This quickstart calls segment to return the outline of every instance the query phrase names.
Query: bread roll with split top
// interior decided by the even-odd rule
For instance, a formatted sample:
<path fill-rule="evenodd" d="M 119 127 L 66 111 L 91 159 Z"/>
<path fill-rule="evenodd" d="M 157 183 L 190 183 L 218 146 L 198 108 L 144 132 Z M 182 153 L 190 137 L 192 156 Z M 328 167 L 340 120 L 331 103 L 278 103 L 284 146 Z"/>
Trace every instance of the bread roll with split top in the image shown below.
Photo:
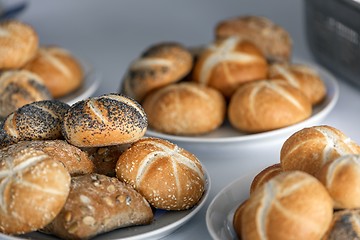
<path fill-rule="evenodd" d="M 290 136 L 283 144 L 280 153 L 280 162 L 284 171 L 291 170 L 300 170 L 315 175 L 322 167 L 325 163 L 330 162 L 341 156 L 349 154 L 360 154 L 360 148 L 358 144 L 353 141 L 341 131 L 333 127 L 325 125 L 320 125 L 301 129 Z"/>
<path fill-rule="evenodd" d="M 239 85 L 245 82 L 262 79 L 266 78 L 268 71 L 268 63 L 257 47 L 248 41 L 245 41 L 237 37 L 230 37 L 213 43 L 207 46 L 205 50 L 200 55 L 194 66 L 193 72 L 192 74 L 193 80 L 203 85 L 209 86 L 219 90 L 225 97 L 230 97 Z"/>
<path fill-rule="evenodd" d="M 80 63 L 76 57 L 69 51 L 61 47 L 57 46 L 41 46 L 38 50 L 36 55 L 23 68 L 36 74 L 40 76 L 43 80 L 46 86 L 49 90 L 51 94 L 54 98 L 58 98 L 66 95 L 74 91 L 80 87 L 84 80 L 84 74 L 83 69 Z"/>
<path fill-rule="evenodd" d="M 228 117 L 232 126 L 237 129 L 244 132 L 251 133 L 264 132 L 289 126 L 302 121 L 311 116 L 312 110 L 311 104 L 307 97 L 299 90 L 281 80 L 260 80 L 244 84 L 239 87 L 230 99 L 228 110 Z"/>
<path fill-rule="evenodd" d="M 293 86 L 301 90 L 309 99 L 313 105 L 319 104 L 326 96 L 327 90 L 325 84 L 321 78 L 318 72 L 313 68 L 309 66 L 302 64 L 280 63 L 275 63 L 270 65 L 269 72 L 269 79 L 283 79 Z"/>
<path fill-rule="evenodd" d="M 178 135 L 196 135 L 208 133 L 219 127 L 223 123 L 226 112 L 226 103 L 224 98 L 220 92 L 215 89 L 206 86 L 202 86 L 198 84 L 189 82 L 182 82 L 184 83 L 173 84 L 157 90 L 148 95 L 145 99 L 142 105 L 148 117 L 149 126 L 156 131 Z"/>
<path fill-rule="evenodd" d="M 141 105 L 132 99 L 120 94 L 113 94 L 109 93 L 98 97 L 94 97 L 83 100 L 73 104 L 65 114 L 63 121 L 62 133 L 66 140 L 77 147 L 98 147 L 122 144 L 134 142 L 142 137 L 145 133 L 147 129 L 147 117 Z"/>
<path fill-rule="evenodd" d="M 19 68 L 22 66 L 32 58 L 34 57 L 38 48 L 39 43 L 39 39 L 37 34 L 35 30 L 29 25 L 23 22 L 15 20 L 9 20 L 0 22 L 0 33 L 1 31 L 0 40 L 0 69 L 14 69 Z"/>
<path fill-rule="evenodd" d="M 94 164 L 87 154 L 87 153 L 63 140 L 43 140 L 45 141 L 37 140 L 33 140 L 31 141 L 22 141 L 7 147 L 2 150 L 4 151 L 13 152 L 22 151 L 28 148 L 43 152 L 52 158 L 57 160 L 63 163 L 63 164 L 69 172 L 71 176 L 75 176 L 80 175 L 92 173 L 94 172 L 95 168 Z"/>
<path fill-rule="evenodd" d="M 38 101 L 47 100 L 51 100 L 52 96 L 45 85 L 42 79 L 37 75 L 25 70 L 15 70 L 13 71 L 5 71 L 0 74 L 0 118 L 4 118 L 11 113 L 15 111 L 19 108 L 27 104 Z"/>
<path fill-rule="evenodd" d="M 250 187 L 250 194 L 252 194 L 257 189 L 265 183 L 267 182 L 274 177 L 283 172 L 282 168 L 280 163 L 278 163 L 267 167 L 261 171 L 257 174 L 256 175 L 252 181 Z"/>
<path fill-rule="evenodd" d="M 63 239 L 89 239 L 101 233 L 108 232 L 115 229 L 131 226 L 151 223 L 153 219 L 153 212 L 148 202 L 137 192 L 129 186 L 115 178 L 108 177 L 100 174 L 89 174 L 72 178 L 70 193 L 65 205 L 61 211 L 57 216 L 43 231 L 53 234 Z"/>
<path fill-rule="evenodd" d="M 347 210 L 335 211 L 334 213 L 331 225 L 326 233 L 321 239 L 322 240 L 327 240 L 356 239 L 360 239 L 360 229 L 359 225 L 360 211 L 359 209 L 345 209 Z"/>
<path fill-rule="evenodd" d="M 322 237 L 329 227 L 333 216 L 333 207 L 332 200 L 326 189 L 316 178 L 311 175 L 301 171 L 288 171 L 280 174 L 276 176 L 262 186 L 250 196 L 242 211 L 241 228 L 241 239 L 245 240 L 270 239 L 268 240 L 297 239 L 318 240 Z"/>
<path fill-rule="evenodd" d="M 236 209 L 232 221 L 233 219 L 233 227 L 236 233 L 238 238 L 241 239 L 241 234 L 242 218 L 243 210 L 247 201 L 248 200 L 243 201 Z"/>
<path fill-rule="evenodd" d="M 193 64 L 193 59 L 191 53 L 179 43 L 173 42 L 163 42 L 151 46 L 137 59 L 131 63 L 122 83 L 121 92 L 131 97 L 140 102 L 141 102 L 146 95 L 151 91 L 175 82 L 179 81 L 189 73 Z"/>
<path fill-rule="evenodd" d="M 316 176 L 324 185 L 327 189 L 330 195 L 334 201 L 334 207 L 337 209 L 349 209 L 360 208 L 360 188 L 359 190 L 360 182 L 360 154 L 351 154 L 347 155 L 341 156 L 331 161 L 326 163 L 319 171 Z"/>
<path fill-rule="evenodd" d="M 43 152 L 30 147 L 18 150 L 15 148 L 0 150 L 0 232 L 7 234 L 20 234 L 35 231 L 45 226 L 53 220 L 63 207 L 68 196 L 70 188 L 70 176 L 68 171 L 59 160 L 54 158 Z"/>
<path fill-rule="evenodd" d="M 136 142 L 120 156 L 116 166 L 116 174 L 119 179 L 129 184 L 147 199 L 148 202 L 155 208 L 170 210 L 184 210 L 193 207 L 201 198 L 205 189 L 205 180 L 204 171 L 200 162 L 194 155 L 172 143 L 162 139 L 152 138 L 142 138 Z"/>
<path fill-rule="evenodd" d="M 292 40 L 290 34 L 282 27 L 265 17 L 259 16 L 237 16 L 221 20 L 215 27 L 215 35 L 216 39 L 223 39 L 232 36 L 237 36 L 250 41 L 256 45 L 266 57 L 269 61 L 289 61 L 292 53 Z"/>
<path fill-rule="evenodd" d="M 61 128 L 63 119 L 65 112 L 71 107 L 67 104 L 56 100 L 45 100 L 41 101 L 35 102 L 22 106 L 8 116 L 5 120 L 3 127 L 4 130 L 13 142 L 17 142 L 27 140 L 46 140 L 63 139 Z"/>

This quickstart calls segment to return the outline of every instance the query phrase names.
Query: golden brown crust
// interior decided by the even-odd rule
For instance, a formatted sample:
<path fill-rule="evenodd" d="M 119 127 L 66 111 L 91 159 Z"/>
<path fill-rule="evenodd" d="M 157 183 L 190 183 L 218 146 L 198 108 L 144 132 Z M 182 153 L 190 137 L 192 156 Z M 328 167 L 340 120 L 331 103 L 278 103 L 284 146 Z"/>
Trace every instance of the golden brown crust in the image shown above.
<path fill-rule="evenodd" d="M 66 95 L 72 92 L 80 87 L 83 82 L 84 76 L 82 67 L 80 63 L 70 52 L 63 48 L 56 46 L 41 46 L 37 52 L 36 56 L 24 66 L 24 68 L 40 76 L 43 80 L 46 86 L 54 98 L 58 98 Z"/>
<path fill-rule="evenodd" d="M 184 83 L 173 84 L 160 89 L 147 96 L 143 103 L 144 109 L 147 115 L 150 127 L 157 131 L 177 135 L 195 135 L 207 133 L 219 127 L 224 121 L 226 110 L 226 103 L 224 97 L 215 89 L 197 84 L 188 82 L 182 82 Z"/>
<path fill-rule="evenodd" d="M 220 40 L 208 46 L 200 55 L 194 66 L 193 73 L 193 80 L 200 83 L 200 84 L 209 86 L 219 90 L 221 92 L 227 97 L 230 97 L 237 87 L 242 84 L 242 83 L 266 78 L 268 70 L 268 63 L 256 46 L 247 41 L 244 41 L 236 37 L 232 37 L 226 39 Z"/>
<path fill-rule="evenodd" d="M 42 79 L 37 75 L 25 70 L 15 70 L 13 71 L 5 71 L 1 73 L 0 78 L 0 117 L 6 118 L 5 117 L 19 108 L 27 104 L 37 101 L 48 100 L 53 99 L 50 93 L 46 87 Z"/>
<path fill-rule="evenodd" d="M 282 168 L 280 163 L 278 163 L 267 167 L 258 173 L 254 178 L 250 186 L 250 194 L 251 194 L 261 186 L 265 183 L 267 182 L 274 177 L 283 172 Z"/>
<path fill-rule="evenodd" d="M 193 58 L 189 50 L 182 46 L 181 44 L 173 42 L 162 42 L 149 47 L 142 55 L 131 64 L 124 78 L 121 91 L 125 94 L 140 102 L 141 102 L 148 93 L 154 90 L 172 83 L 179 81 L 189 73 L 193 64 Z"/>
<path fill-rule="evenodd" d="M 20 234 L 35 231 L 43 227 L 53 220 L 60 211 L 64 205 L 68 195 L 70 187 L 70 176 L 68 172 L 61 162 L 45 153 L 41 151 L 31 148 L 17 149 L 14 144 L 8 148 L 0 150 L 0 232 L 8 234 Z"/>
<path fill-rule="evenodd" d="M 320 239 L 329 227 L 332 218 L 333 210 L 332 200 L 324 186 L 314 177 L 304 172 L 298 171 L 290 171 L 279 174 L 266 183 L 251 195 L 243 210 L 241 222 L 242 222 L 241 233 L 244 240 L 250 239 L 254 240 L 259 239 L 275 239 L 279 240 L 292 238 L 295 239 Z"/>
<path fill-rule="evenodd" d="M 122 144 L 131 143 L 137 140 L 143 136 L 147 128 L 147 118 L 143 109 L 137 102 L 121 94 L 106 94 L 101 96 L 86 99 L 75 103 L 65 114 L 62 129 L 62 133 L 67 141 L 76 146 L 81 147 L 98 147 Z"/>
<path fill-rule="evenodd" d="M 273 22 L 269 19 L 259 16 L 239 16 L 222 20 L 216 25 L 215 29 L 215 33 L 216 39 L 221 39 L 226 38 L 230 36 L 238 36 L 242 38 L 250 41 L 254 43 L 262 52 L 269 60 L 284 61 L 289 61 L 291 56 L 292 50 L 292 41 L 291 37 L 287 31 L 283 28 Z"/>
<path fill-rule="evenodd" d="M 2 127 L 4 131 L 10 138 L 12 142 L 17 142 L 27 140 L 46 140 L 63 139 L 61 131 L 61 126 L 65 112 L 71 107 L 67 104 L 56 100 L 44 100 L 27 104 L 19 108 L 5 119 L 4 125 Z"/>
<path fill-rule="evenodd" d="M 115 229 L 124 227 L 150 223 L 153 219 L 153 215 L 151 207 L 141 195 L 129 186 L 121 182 L 117 179 L 98 174 L 90 174 L 72 178 L 69 196 L 64 207 L 58 215 L 43 231 L 54 234 L 63 239 L 88 239 L 98 234 L 108 232 Z"/>
<path fill-rule="evenodd" d="M 319 103 L 325 98 L 326 94 L 326 87 L 323 81 L 318 73 L 314 69 L 309 66 L 301 64 L 279 63 L 274 64 L 270 65 L 269 72 L 269 79 L 283 79 L 293 86 L 301 90 L 309 99 L 314 106 Z"/>
<path fill-rule="evenodd" d="M 38 36 L 34 29 L 30 25 L 14 20 L 11 20 L 0 23 L 0 69 L 12 69 L 19 68 L 31 59 L 35 54 L 38 48 L 39 41 Z"/>
<path fill-rule="evenodd" d="M 241 228 L 242 222 L 241 222 L 243 211 L 244 208 L 247 202 L 247 200 L 245 200 L 239 205 L 235 211 L 233 218 L 233 226 L 239 240 L 241 239 Z"/>
<path fill-rule="evenodd" d="M 360 208 L 360 189 L 356 186 L 360 186 L 360 155 L 356 154 L 348 154 L 326 163 L 319 171 L 316 176 L 324 185 L 327 189 L 330 195 L 334 201 L 334 207 L 337 209 L 349 209 Z"/>
<path fill-rule="evenodd" d="M 241 131 L 253 133 L 267 131 L 289 126 L 304 120 L 311 116 L 312 110 L 311 104 L 304 94 L 299 90 L 280 80 L 262 80 L 245 84 L 239 87 L 230 99 L 228 110 L 228 117 L 232 126 Z"/>
<path fill-rule="evenodd" d="M 203 169 L 199 160 L 191 153 L 163 139 L 151 138 L 142 138 L 136 142 L 120 156 L 116 166 L 116 173 L 118 178 L 134 187 L 139 192 L 156 208 L 171 210 L 181 210 L 188 209 L 194 206 L 201 198 L 205 189 L 205 178 Z"/>
<path fill-rule="evenodd" d="M 315 126 L 299 130 L 288 138 L 284 143 L 281 149 L 280 156 L 280 162 L 284 171 L 291 170 L 300 170 L 315 175 L 325 163 L 329 162 L 343 155 L 360 153 L 360 147 L 342 132 L 334 127 L 323 125 L 321 126 Z"/>

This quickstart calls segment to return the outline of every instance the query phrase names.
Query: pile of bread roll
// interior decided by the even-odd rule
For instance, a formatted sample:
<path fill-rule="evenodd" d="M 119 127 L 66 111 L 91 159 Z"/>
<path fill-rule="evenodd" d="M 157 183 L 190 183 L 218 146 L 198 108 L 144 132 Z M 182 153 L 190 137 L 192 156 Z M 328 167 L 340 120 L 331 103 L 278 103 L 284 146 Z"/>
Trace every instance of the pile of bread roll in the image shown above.
<path fill-rule="evenodd" d="M 40 45 L 38 35 L 32 26 L 17 20 L 8 20 L 0 23 L 0 29 L 1 33 L 0 40 L 0 50 L 1 54 L 0 59 L 0 119 L 4 118 L 9 114 L 18 108 L 32 102 L 59 98 L 67 95 L 73 92 L 83 84 L 84 78 L 84 69 L 78 59 L 67 50 L 61 47 L 54 45 L 50 46 Z"/>
<path fill-rule="evenodd" d="M 360 232 L 358 224 L 360 204 L 360 146 L 339 130 L 333 127 L 325 125 L 321 125 L 302 129 L 290 136 L 283 144 L 280 154 L 280 162 L 264 169 L 255 176 L 250 187 L 250 196 L 236 208 L 233 220 L 234 229 L 240 239 L 274 239 L 278 240 L 285 239 L 321 239 L 325 240 L 344 239 L 360 239 Z"/>
<path fill-rule="evenodd" d="M 229 121 L 231 126 L 244 133 L 257 133 L 285 127 L 300 122 L 311 116 L 313 107 L 325 99 L 327 92 L 326 87 L 318 72 L 311 66 L 293 63 L 291 59 L 292 47 L 292 39 L 288 32 L 267 18 L 255 16 L 240 16 L 219 21 L 214 30 L 215 36 L 214 41 L 199 48 L 188 48 L 177 42 L 163 42 L 155 44 L 146 49 L 140 56 L 131 63 L 122 81 L 120 92 L 132 97 L 141 103 L 147 113 L 150 128 L 159 132 L 176 135 L 199 135 L 208 133 L 220 127 L 225 121 Z"/>
<path fill-rule="evenodd" d="M 100 96 L 88 98 L 71 105 L 55 100 L 36 101 L 25 105 L 8 115 L 0 125 L 0 233 L 15 235 L 37 231 L 58 236 L 62 239 L 88 239 L 105 232 L 129 226 L 148 224 L 153 222 L 155 209 L 174 211 L 190 209 L 198 203 L 204 194 L 207 179 L 202 165 L 196 156 L 172 143 L 162 139 L 143 137 L 148 126 L 146 115 L 141 105 L 134 100 L 122 94 L 105 94 Z"/>

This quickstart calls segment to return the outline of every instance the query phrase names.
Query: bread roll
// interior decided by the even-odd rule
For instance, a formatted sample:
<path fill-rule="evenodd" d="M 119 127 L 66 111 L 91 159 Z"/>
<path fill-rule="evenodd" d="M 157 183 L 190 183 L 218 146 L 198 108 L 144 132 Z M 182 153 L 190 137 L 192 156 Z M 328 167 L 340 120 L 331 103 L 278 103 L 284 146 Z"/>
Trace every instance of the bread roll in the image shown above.
<path fill-rule="evenodd" d="M 162 139 L 152 138 L 143 138 L 136 142 L 120 156 L 116 166 L 116 174 L 119 179 L 129 184 L 146 198 L 152 206 L 156 208 L 170 210 L 183 210 L 191 208 L 199 201 L 203 194 L 205 187 L 205 178 L 203 169 L 201 163 L 194 155 L 172 143 Z"/>
<path fill-rule="evenodd" d="M 215 89 L 197 84 L 188 82 L 182 82 L 184 83 L 173 84 L 160 89 L 148 95 L 142 104 L 146 113 L 148 118 L 149 126 L 155 130 L 161 132 L 178 135 L 196 135 L 210 132 L 219 127 L 224 121 L 226 110 L 226 103 L 224 97 Z"/>
<path fill-rule="evenodd" d="M 14 71 L 5 71 L 1 73 L 0 78 L 0 117 L 4 118 L 11 113 L 15 111 L 19 108 L 27 104 L 37 101 L 48 100 L 53 99 L 50 93 L 44 84 L 43 80 L 37 75 L 25 70 L 16 70 Z"/>
<path fill-rule="evenodd" d="M 356 154 L 347 155 L 341 156 L 332 161 L 326 163 L 319 171 L 316 176 L 324 185 L 327 189 L 330 195 L 334 201 L 334 207 L 338 209 L 347 209 L 360 208 L 360 190 L 358 186 L 360 186 L 360 155 Z"/>
<path fill-rule="evenodd" d="M 325 163 L 329 162 L 341 156 L 349 154 L 358 154 L 360 151 L 359 145 L 353 141 L 342 132 L 334 127 L 323 125 L 319 126 L 315 126 L 302 129 L 290 136 L 284 143 L 281 149 L 280 156 L 280 162 L 284 171 L 291 170 L 301 170 L 311 174 L 315 175 Z"/>
<path fill-rule="evenodd" d="M 178 81 L 180 80 L 188 74 L 192 68 L 193 60 L 192 56 L 188 49 L 187 49 L 180 44 L 175 42 L 163 42 L 151 46 L 137 59 L 131 63 L 122 83 L 122 92 L 140 102 L 149 92 L 156 89 Z"/>
<path fill-rule="evenodd" d="M 326 94 L 326 87 L 318 72 L 313 68 L 309 66 L 302 64 L 277 63 L 270 65 L 269 72 L 269 79 L 283 79 L 293 86 L 301 90 L 309 99 L 314 106 L 319 103 L 325 98 Z"/>
<path fill-rule="evenodd" d="M 117 179 L 98 174 L 91 174 L 72 178 L 70 194 L 64 207 L 58 215 L 43 231 L 53 234 L 63 239 L 88 239 L 98 234 L 107 232 L 119 228 L 143 224 L 149 224 L 153 218 L 152 210 L 148 202 L 137 192 L 129 186 L 121 182 Z"/>
<path fill-rule="evenodd" d="M 61 47 L 57 46 L 41 46 L 37 52 L 36 56 L 23 67 L 26 69 L 37 74 L 43 79 L 46 86 L 54 98 L 58 98 L 66 95 L 72 92 L 80 87 L 83 82 L 84 76 L 83 70 L 81 65 L 77 58 L 73 55 L 67 50 Z"/>
<path fill-rule="evenodd" d="M 41 101 L 30 103 L 19 108 L 8 116 L 5 120 L 3 127 L 4 130 L 14 143 L 25 140 L 46 140 L 63 139 L 61 128 L 63 119 L 65 112 L 71 107 L 67 104 L 56 100 L 45 100 Z"/>
<path fill-rule="evenodd" d="M 255 44 L 270 61 L 290 61 L 292 50 L 292 38 L 286 30 L 269 19 L 261 16 L 238 16 L 225 19 L 216 24 L 215 31 L 216 39 L 222 39 L 234 35 L 250 41 Z"/>
<path fill-rule="evenodd" d="M 241 234 L 242 218 L 243 210 L 247 202 L 247 200 L 244 200 L 236 209 L 233 218 L 233 227 L 235 231 L 238 238 L 239 239 L 241 239 Z"/>
<path fill-rule="evenodd" d="M 359 226 L 360 210 L 358 209 L 346 209 L 348 210 L 343 210 L 334 212 L 334 213 L 331 225 L 326 233 L 326 234 L 320 239 L 325 240 L 358 239 L 360 239 L 360 230 Z"/>
<path fill-rule="evenodd" d="M 282 168 L 280 163 L 278 163 L 267 167 L 258 173 L 254 178 L 251 183 L 250 188 L 250 194 L 251 194 L 261 186 L 265 183 L 267 182 L 274 177 L 283 172 Z"/>
<path fill-rule="evenodd" d="M 68 195 L 70 187 L 70 177 L 69 173 L 60 161 L 41 151 L 31 148 L 25 148 L 18 150 L 14 148 L 11 150 L 5 149 L 0 150 L 0 232 L 7 234 L 21 234 L 34 231 L 43 227 L 53 220 L 60 211 L 64 205 Z"/>
<path fill-rule="evenodd" d="M 121 94 L 106 94 L 98 97 L 94 97 L 77 102 L 66 112 L 63 121 L 62 132 L 66 140 L 72 144 L 79 147 L 98 147 L 122 144 L 131 143 L 141 138 L 145 133 L 147 129 L 147 118 L 143 109 L 137 102 Z"/>
<path fill-rule="evenodd" d="M 18 68 L 22 66 L 32 58 L 35 54 L 38 48 L 39 41 L 38 36 L 34 29 L 29 25 L 20 21 L 12 20 L 2 21 L 0 24 L 0 30 L 1 34 L 0 39 L 0 69 L 13 69 Z"/>
<path fill-rule="evenodd" d="M 259 50 L 251 43 L 236 37 L 232 37 L 218 41 L 210 45 L 203 51 L 194 65 L 193 74 L 193 80 L 201 84 L 216 88 L 227 97 L 230 97 L 237 87 L 241 84 L 245 82 L 266 78 L 268 70 L 268 63 Z"/>
<path fill-rule="evenodd" d="M 302 92 L 281 80 L 262 80 L 244 84 L 238 88 L 231 98 L 228 109 L 228 117 L 230 122 L 233 127 L 241 131 L 251 133 L 264 132 L 289 126 L 302 121 L 311 116 L 312 111 L 312 107 L 310 102 Z"/>
<path fill-rule="evenodd" d="M 316 240 L 320 239 L 327 230 L 331 223 L 333 212 L 332 200 L 324 186 L 314 177 L 304 172 L 298 171 L 291 171 L 279 174 L 266 183 L 251 195 L 243 210 L 241 222 L 241 236 L 243 240 L 272 239 L 280 240 L 285 239 L 299 239 Z"/>
<path fill-rule="evenodd" d="M 94 164 L 95 169 L 94 172 L 108 176 L 113 177 L 117 176 L 116 175 L 115 168 L 120 155 L 131 145 L 129 144 L 123 144 L 119 145 L 110 146 L 102 147 L 98 147 L 80 148 L 89 155 L 89 157 Z"/>
<path fill-rule="evenodd" d="M 52 140 L 38 141 L 35 140 L 31 141 L 22 141 L 3 149 L 4 151 L 13 152 L 22 151 L 28 148 L 33 149 L 37 151 L 42 151 L 50 157 L 55 159 L 63 163 L 63 164 L 69 172 L 71 176 L 75 176 L 79 175 L 88 174 L 94 172 L 95 168 L 94 164 L 87 154 L 78 148 L 70 144 L 63 140 Z"/>

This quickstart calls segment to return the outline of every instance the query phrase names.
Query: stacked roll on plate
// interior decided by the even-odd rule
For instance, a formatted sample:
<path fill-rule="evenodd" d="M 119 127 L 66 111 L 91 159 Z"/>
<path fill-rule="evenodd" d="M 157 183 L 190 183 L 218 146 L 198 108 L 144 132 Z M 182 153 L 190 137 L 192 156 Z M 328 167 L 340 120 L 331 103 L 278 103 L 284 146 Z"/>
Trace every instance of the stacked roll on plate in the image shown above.
<path fill-rule="evenodd" d="M 0 49 L 1 53 L 0 60 L 0 119 L 4 118 L 11 113 L 20 107 L 32 102 L 59 98 L 67 95 L 73 92 L 83 84 L 84 78 L 84 71 L 78 59 L 69 51 L 59 46 L 55 45 L 47 46 L 39 44 L 39 37 L 35 29 L 28 24 L 17 20 L 9 20 L 0 23 L 0 29 L 2 33 L 0 37 Z"/>
<path fill-rule="evenodd" d="M 236 209 L 233 220 L 233 225 L 236 233 L 240 239 L 330 239 L 360 239 L 360 233 L 357 221 L 359 217 L 360 201 L 360 193 L 359 189 L 360 179 L 360 146 L 339 130 L 330 126 L 322 125 L 302 129 L 290 136 L 284 143 L 281 149 L 280 162 L 266 168 L 259 172 L 254 178 L 250 187 L 250 197 L 240 204 Z"/>
<path fill-rule="evenodd" d="M 233 128 L 244 133 L 258 133 L 286 127 L 302 121 L 311 116 L 313 107 L 320 103 L 326 98 L 327 90 L 321 77 L 314 67 L 307 65 L 292 62 L 292 40 L 290 34 L 283 28 L 265 17 L 255 16 L 241 16 L 222 20 L 215 25 L 214 32 L 214 41 L 197 48 L 188 48 L 177 42 L 160 42 L 149 47 L 136 59 L 131 63 L 122 81 L 120 92 L 135 98 L 142 104 L 148 116 L 150 128 L 156 131 L 168 134 L 189 136 L 205 134 L 218 129 L 227 119 Z"/>
<path fill-rule="evenodd" d="M 14 235 L 37 231 L 58 236 L 63 239 L 88 239 L 102 233 L 123 227 L 153 223 L 154 216 L 153 209 L 160 209 L 178 211 L 190 209 L 199 202 L 205 190 L 205 171 L 196 156 L 172 143 L 161 139 L 143 137 L 147 127 L 147 117 L 141 105 L 134 100 L 122 94 L 105 94 L 97 97 L 92 97 L 78 102 L 70 106 L 57 100 L 45 100 L 26 104 L 7 116 L 0 126 L 0 233 Z"/>

